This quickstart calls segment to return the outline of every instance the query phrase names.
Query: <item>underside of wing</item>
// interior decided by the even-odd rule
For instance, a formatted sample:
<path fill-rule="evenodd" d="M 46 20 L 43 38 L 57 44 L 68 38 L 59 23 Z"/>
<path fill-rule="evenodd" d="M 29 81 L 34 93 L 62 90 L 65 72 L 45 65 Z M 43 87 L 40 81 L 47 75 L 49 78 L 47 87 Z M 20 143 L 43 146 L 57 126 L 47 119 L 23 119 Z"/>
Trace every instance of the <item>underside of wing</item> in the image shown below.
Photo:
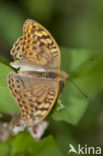
<path fill-rule="evenodd" d="M 41 25 L 35 21 L 31 20 L 26 20 L 23 31 L 24 34 L 23 39 L 24 37 L 23 48 L 23 54 L 24 58 L 36 64 L 38 64 L 44 66 L 52 66 L 56 68 L 60 68 L 61 62 L 61 57 L 59 48 L 56 42 L 50 33 Z"/>
<path fill-rule="evenodd" d="M 37 124 L 41 122 L 47 115 L 50 111 L 54 104 L 58 95 L 59 87 L 59 82 L 57 81 L 46 80 L 42 80 L 32 79 L 32 78 L 28 76 L 26 77 L 18 74 L 12 73 L 10 73 L 8 77 L 8 85 L 10 89 L 13 96 L 14 96 L 18 103 L 20 108 L 22 117 L 26 126 L 32 126 Z"/>
<path fill-rule="evenodd" d="M 60 50 L 56 42 L 52 36 L 47 29 L 42 26 L 42 25 L 35 21 L 28 19 L 30 20 L 26 20 L 25 24 L 24 22 L 23 32 L 23 36 L 20 37 L 14 44 L 12 49 L 11 50 L 11 55 L 19 59 L 25 59 L 37 65 L 50 67 L 53 68 L 60 68 L 61 64 L 61 57 Z"/>
<path fill-rule="evenodd" d="M 24 89 L 20 91 L 21 99 L 20 104 L 22 105 L 21 110 L 23 119 L 26 125 L 29 126 L 35 125 L 41 122 L 47 115 L 49 113 L 55 102 L 58 94 L 59 86 L 59 82 L 55 81 L 54 82 L 45 80 L 39 81 L 41 80 L 35 80 L 36 84 L 27 88 Z"/>
<path fill-rule="evenodd" d="M 23 37 L 19 37 L 15 43 L 14 42 L 13 47 L 10 52 L 12 56 L 16 58 L 21 59 L 23 58 L 22 53 L 23 41 Z"/>

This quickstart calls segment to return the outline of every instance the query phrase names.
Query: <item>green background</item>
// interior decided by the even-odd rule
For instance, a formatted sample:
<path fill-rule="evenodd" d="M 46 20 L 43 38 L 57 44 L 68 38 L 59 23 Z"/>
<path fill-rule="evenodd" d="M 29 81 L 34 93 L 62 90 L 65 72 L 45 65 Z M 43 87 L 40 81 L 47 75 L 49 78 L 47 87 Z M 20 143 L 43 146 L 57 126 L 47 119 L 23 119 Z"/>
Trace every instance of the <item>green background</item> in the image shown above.
<path fill-rule="evenodd" d="M 60 93 L 59 97 L 53 109 L 48 117 L 45 119 L 49 121 L 49 126 L 45 133 L 40 142 L 36 143 L 27 131 L 21 133 L 14 137 L 10 136 L 9 139 L 4 142 L 0 142 L 0 155 L 3 156 L 29 156 L 27 155 L 34 156 L 52 156 L 50 155 L 68 156 L 69 144 L 73 144 L 76 149 L 78 144 L 92 146 L 103 146 L 103 1 L 101 0 L 97 1 L 97 0 L 52 0 L 15 0 L 17 1 L 9 0 L 1 0 L 0 3 L 0 112 L 5 114 L 12 113 L 16 113 L 20 111 L 15 101 L 11 95 L 7 86 L 7 76 L 10 71 L 15 71 L 10 67 L 9 62 L 13 60 L 10 54 L 10 50 L 13 44 L 22 33 L 22 27 L 25 20 L 31 18 L 37 21 L 47 28 L 52 34 L 60 47 L 62 58 L 62 70 L 68 73 L 70 77 L 73 81 L 82 91 L 88 95 L 88 98 L 84 97 L 73 84 L 69 78 L 66 82 L 65 87 L 62 93 Z M 76 155 L 71 153 L 71 156 Z"/>

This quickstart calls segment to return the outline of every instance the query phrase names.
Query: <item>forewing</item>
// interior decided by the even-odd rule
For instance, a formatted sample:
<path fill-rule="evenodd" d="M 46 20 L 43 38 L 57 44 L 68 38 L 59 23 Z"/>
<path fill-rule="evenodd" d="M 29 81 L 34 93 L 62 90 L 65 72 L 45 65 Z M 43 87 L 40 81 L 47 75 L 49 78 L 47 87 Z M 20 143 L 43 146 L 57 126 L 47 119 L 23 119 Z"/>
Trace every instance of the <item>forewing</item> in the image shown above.
<path fill-rule="evenodd" d="M 61 62 L 61 58 L 60 51 L 56 42 L 52 36 L 43 26 L 36 22 L 32 20 L 27 20 L 24 25 L 23 32 L 24 34 L 23 39 L 24 39 L 22 51 L 23 51 L 23 57 L 31 62 L 32 62 L 39 65 L 44 66 L 49 66 L 57 68 L 60 68 Z"/>
<path fill-rule="evenodd" d="M 13 45 L 13 47 L 10 52 L 12 56 L 18 58 L 18 59 L 22 59 L 23 58 L 22 54 L 22 50 L 23 44 L 22 46 L 23 42 L 23 37 L 18 38 L 17 40 Z"/>
<path fill-rule="evenodd" d="M 54 104 L 58 95 L 59 87 L 59 83 L 58 81 L 44 80 L 31 79 L 30 77 L 27 78 L 24 76 L 13 73 L 10 73 L 8 79 L 8 84 L 12 94 L 14 96 L 18 103 L 20 108 L 22 117 L 26 126 L 32 126 L 37 124 L 41 122 L 47 115 L 50 111 Z"/>

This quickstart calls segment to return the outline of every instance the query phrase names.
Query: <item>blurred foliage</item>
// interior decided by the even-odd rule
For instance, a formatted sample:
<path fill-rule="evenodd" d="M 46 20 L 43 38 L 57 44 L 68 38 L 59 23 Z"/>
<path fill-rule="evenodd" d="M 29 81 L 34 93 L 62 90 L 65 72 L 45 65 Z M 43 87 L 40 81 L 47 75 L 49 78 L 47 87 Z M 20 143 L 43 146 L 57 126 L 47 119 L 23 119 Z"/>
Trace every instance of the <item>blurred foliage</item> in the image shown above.
<path fill-rule="evenodd" d="M 6 141 L 4 143 L 0 143 L 0 155 L 5 156 L 12 155 L 10 156 L 24 155 L 49 156 L 52 154 L 60 156 L 67 156 L 69 144 L 73 144 L 75 148 L 78 144 L 99 145 L 103 146 L 103 68 L 103 18 L 103 0 L 85 0 L 87 1 L 79 0 L 37 0 L 14 0 L 16 1 L 10 0 L 1 0 L 0 3 L 0 56 L 0 66 L 0 112 L 7 113 L 15 112 L 19 112 L 19 109 L 15 101 L 11 95 L 7 86 L 7 76 L 10 71 L 14 71 L 14 69 L 10 67 L 9 60 L 11 57 L 9 52 L 13 44 L 22 33 L 22 28 L 23 24 L 26 19 L 31 18 L 37 21 L 42 24 L 51 32 L 58 43 L 61 47 L 62 61 L 62 70 L 66 71 L 75 84 L 85 93 L 89 96 L 86 99 L 74 86 L 69 79 L 66 82 L 65 87 L 62 93 L 60 93 L 59 97 L 51 113 L 47 118 L 50 124 L 43 138 L 40 142 L 36 143 L 27 131 L 21 133 L 15 137 L 11 137 Z M 93 57 L 93 61 L 89 60 Z M 48 137 L 51 133 L 53 135 Z M 6 58 L 2 57 L 5 56 Z"/>
<path fill-rule="evenodd" d="M 74 0 L 70 1 L 70 0 L 38 0 L 28 0 L 30 1 L 21 0 L 11 1 L 13 0 L 4 1 L 6 0 L 1 0 L 0 3 L 0 35 L 0 39 L 1 45 L 5 47 L 6 48 L 11 47 L 14 42 L 22 33 L 22 26 L 26 18 L 32 18 L 36 20 L 48 28 L 52 34 L 54 34 L 55 37 L 60 45 L 75 48 L 86 48 L 99 49 L 103 48 L 102 40 L 103 36 L 103 19 L 102 21 L 103 13 L 103 2 L 102 0 L 96 1 L 98 0 L 85 0 L 87 1 L 77 0 L 79 1 Z"/>
<path fill-rule="evenodd" d="M 17 38 L 18 37 L 19 37 L 22 32 L 22 24 L 24 20 L 23 15 L 22 16 L 19 10 L 18 10 L 16 6 L 14 6 L 14 5 L 7 2 L 3 3 L 5 2 L 0 1 L 0 20 L 1 18 L 0 27 L 0 41 L 2 45 L 2 46 L 6 47 L 4 46 L 8 47 L 6 48 L 10 47 Z"/>
<path fill-rule="evenodd" d="M 53 137 L 52 136 L 48 136 L 48 137 L 38 142 L 38 143 L 34 141 L 34 140 L 26 130 L 24 133 L 20 133 L 17 137 L 13 138 L 11 138 L 5 143 L 0 143 L 0 155 L 5 156 L 9 155 L 8 154 L 12 156 L 23 156 L 27 155 L 32 156 L 36 155 L 37 156 L 52 156 L 52 154 L 56 154 L 60 156 L 61 156 L 61 153 Z"/>
<path fill-rule="evenodd" d="M 52 136 L 50 136 L 38 142 L 38 143 L 34 141 L 34 140 L 30 135 L 30 134 L 24 132 L 24 133 L 18 135 L 18 137 L 16 137 L 16 138 L 13 145 L 14 147 L 11 153 L 13 153 L 10 155 L 14 156 L 23 155 L 28 155 L 35 156 L 33 155 L 40 156 L 52 156 L 53 154 L 56 155 L 54 154 L 61 156 L 61 152 L 60 152 L 59 148 L 58 148 L 56 143 Z M 24 143 L 23 145 L 22 141 L 23 139 Z M 28 146 L 29 144 L 29 148 Z"/>
<path fill-rule="evenodd" d="M 12 99 L 12 96 L 8 88 L 7 83 L 7 74 L 12 71 L 13 71 L 13 69 L 1 63 L 0 64 L 0 112 L 7 113 L 15 112 L 16 110 L 16 112 L 19 111 L 18 107 L 14 99 L 13 97 Z"/>

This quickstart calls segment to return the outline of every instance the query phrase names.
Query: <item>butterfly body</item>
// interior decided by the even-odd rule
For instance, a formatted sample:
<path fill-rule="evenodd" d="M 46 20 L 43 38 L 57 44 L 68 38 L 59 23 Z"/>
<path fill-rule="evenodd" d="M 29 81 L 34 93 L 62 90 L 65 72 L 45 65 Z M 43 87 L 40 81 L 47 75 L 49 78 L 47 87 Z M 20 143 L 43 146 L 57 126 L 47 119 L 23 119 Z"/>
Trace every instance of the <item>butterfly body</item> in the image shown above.
<path fill-rule="evenodd" d="M 8 85 L 11 92 L 14 97 L 19 105 L 21 112 L 22 117 L 26 126 L 31 126 L 36 125 L 42 121 L 47 115 L 50 111 L 54 104 L 57 98 L 59 91 L 60 80 L 64 82 L 68 77 L 68 74 L 67 74 L 63 71 L 60 70 L 61 62 L 61 58 L 60 51 L 56 42 L 49 32 L 41 25 L 38 23 L 32 20 L 27 20 L 24 25 L 23 32 L 23 36 L 19 38 L 15 44 L 13 46 L 11 53 L 12 56 L 18 58 L 19 60 L 11 63 L 12 67 L 19 69 L 18 73 L 12 73 L 14 72 L 9 73 L 8 78 Z"/>
<path fill-rule="evenodd" d="M 51 79 L 60 81 L 64 81 L 68 78 L 68 74 L 67 74 L 63 71 L 62 71 L 59 69 L 53 68 L 43 67 L 39 65 L 39 66 L 25 60 L 19 60 L 21 61 L 16 61 L 11 63 L 11 66 L 15 68 L 19 68 L 20 70 L 20 72 L 19 73 L 27 75 L 30 75 L 34 77 L 34 78 L 41 79 Z"/>

